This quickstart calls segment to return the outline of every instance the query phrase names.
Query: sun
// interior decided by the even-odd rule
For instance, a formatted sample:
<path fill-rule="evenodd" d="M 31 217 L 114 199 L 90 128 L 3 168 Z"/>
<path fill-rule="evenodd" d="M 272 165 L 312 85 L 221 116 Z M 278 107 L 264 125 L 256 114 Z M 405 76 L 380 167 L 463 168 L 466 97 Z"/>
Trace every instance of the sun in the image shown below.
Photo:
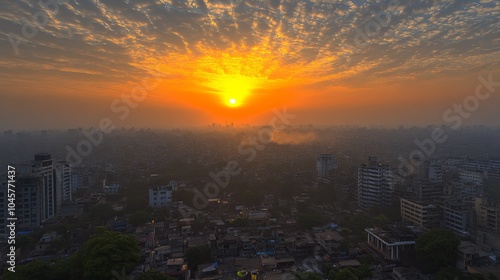
<path fill-rule="evenodd" d="M 209 87 L 213 88 L 215 93 L 220 96 L 222 104 L 228 107 L 234 108 L 239 107 L 246 106 L 248 103 L 247 99 L 252 95 L 254 90 L 259 87 L 262 82 L 262 78 L 251 77 L 239 74 L 221 74 L 214 77 L 208 85 Z"/>

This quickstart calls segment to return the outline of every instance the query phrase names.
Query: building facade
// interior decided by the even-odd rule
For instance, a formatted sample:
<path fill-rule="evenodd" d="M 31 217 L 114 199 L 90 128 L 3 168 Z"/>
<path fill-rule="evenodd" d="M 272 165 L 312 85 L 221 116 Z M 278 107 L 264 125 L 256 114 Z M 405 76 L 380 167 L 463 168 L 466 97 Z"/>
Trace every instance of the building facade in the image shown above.
<path fill-rule="evenodd" d="M 392 169 L 386 164 L 380 164 L 377 157 L 370 157 L 368 164 L 361 165 L 358 169 L 358 188 L 357 192 L 358 202 L 358 207 L 362 209 L 369 209 L 370 207 L 377 206 L 390 205 L 392 202 L 392 196 L 394 189 L 394 178 Z"/>

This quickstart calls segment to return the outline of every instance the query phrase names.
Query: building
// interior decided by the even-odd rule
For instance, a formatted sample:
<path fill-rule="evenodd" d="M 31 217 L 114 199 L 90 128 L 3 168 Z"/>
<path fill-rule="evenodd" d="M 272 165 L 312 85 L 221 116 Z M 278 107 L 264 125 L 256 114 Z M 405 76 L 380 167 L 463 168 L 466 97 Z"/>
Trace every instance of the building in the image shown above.
<path fill-rule="evenodd" d="M 71 167 L 69 163 L 65 161 L 58 161 L 54 163 L 54 168 L 56 191 L 56 206 L 57 210 L 60 209 L 62 203 L 68 202 L 72 201 L 72 191 L 73 193 L 72 182 Z"/>
<path fill-rule="evenodd" d="M 319 180 L 330 179 L 333 175 L 333 171 L 337 169 L 338 169 L 338 164 L 333 155 L 334 154 L 320 154 L 317 159 L 316 161 L 317 179 Z"/>
<path fill-rule="evenodd" d="M 410 223 L 428 229 L 438 227 L 440 224 L 440 209 L 435 205 L 426 203 L 419 201 L 414 201 L 407 199 L 401 198 L 401 211 L 402 221 Z"/>
<path fill-rule="evenodd" d="M 500 204 L 491 202 L 487 198 L 481 197 L 476 197 L 475 201 L 474 210 L 476 218 L 477 225 L 481 227 L 486 228 L 496 233 L 500 233 Z"/>
<path fill-rule="evenodd" d="M 334 231 L 327 231 L 323 232 L 319 232 L 314 234 L 315 238 L 318 243 L 328 254 L 333 255 L 338 254 L 340 249 L 341 243 L 341 242 L 344 238 L 338 233 Z"/>
<path fill-rule="evenodd" d="M 442 172 L 442 165 L 436 160 L 426 160 L 418 169 L 418 175 L 419 179 L 433 183 L 440 183 L 443 181 Z"/>
<path fill-rule="evenodd" d="M 358 169 L 358 189 L 357 193 L 358 201 L 358 208 L 367 209 L 373 206 L 389 205 L 392 204 L 392 196 L 394 189 L 394 178 L 392 169 L 386 164 L 380 164 L 377 157 L 370 157 L 368 164 L 361 165 Z"/>
<path fill-rule="evenodd" d="M 61 208 L 63 203 L 71 201 L 71 194 L 72 190 L 71 185 L 71 168 L 69 164 L 63 161 L 54 161 L 48 153 L 40 153 L 35 155 L 34 160 L 26 163 L 16 164 L 16 180 L 15 184 L 16 188 L 16 214 L 17 222 L 16 229 L 19 231 L 29 231 L 38 228 L 44 221 L 54 217 Z M 0 190 L 0 238 L 5 237 L 5 226 L 7 215 L 8 204 L 7 197 L 7 181 L 3 181 Z"/>
<path fill-rule="evenodd" d="M 416 185 L 415 189 L 416 197 L 417 195 L 417 200 L 421 201 L 430 202 L 434 201 L 437 198 L 443 195 L 443 185 L 439 183 L 435 183 L 428 181 L 421 181 Z"/>
<path fill-rule="evenodd" d="M 465 183 L 468 182 L 473 183 L 477 185 L 482 186 L 484 182 L 485 176 L 486 175 L 485 171 L 475 170 L 462 169 L 459 173 L 459 177 L 461 181 Z"/>
<path fill-rule="evenodd" d="M 15 204 L 16 232 L 31 231 L 40 227 L 41 226 L 43 205 L 42 206 L 43 184 L 43 177 L 36 174 L 31 174 L 27 176 L 23 176 L 16 174 L 15 191 Z M 7 182 L 5 179 L 0 186 L 0 240 L 4 241 L 8 236 L 7 227 L 9 215 L 8 208 L 9 202 L 7 192 Z M 2 178 L 6 178 L 6 176 L 2 176 Z"/>
<path fill-rule="evenodd" d="M 500 179 L 500 158 L 495 158 L 497 159 L 491 159 L 489 162 L 488 177 L 491 179 Z"/>
<path fill-rule="evenodd" d="M 120 188 L 120 184 L 116 183 L 114 183 L 110 185 L 103 184 L 105 185 L 103 187 L 104 193 L 109 194 L 114 194 L 118 193 L 118 192 Z"/>
<path fill-rule="evenodd" d="M 463 236 L 463 237 L 468 235 L 469 226 L 471 225 L 472 221 L 472 207 L 460 201 L 448 198 L 446 198 L 440 206 L 442 210 L 442 227 L 446 228 L 453 231 L 458 235 Z"/>
<path fill-rule="evenodd" d="M 368 245 L 383 255 L 385 259 L 397 261 L 397 260 L 401 260 L 402 255 L 406 252 L 414 250 L 414 246 L 416 242 L 416 236 L 408 229 L 404 227 L 393 227 L 388 229 L 374 228 L 369 228 L 364 230 L 368 233 L 367 240 Z"/>
<path fill-rule="evenodd" d="M 41 198 L 42 200 L 42 220 L 50 219 L 55 215 L 57 208 L 57 191 L 55 173 L 54 168 L 53 161 L 50 154 L 44 153 L 36 154 L 34 160 L 28 165 L 23 165 L 24 168 L 21 169 L 21 174 L 37 173 L 38 175 L 42 177 L 43 185 L 43 189 Z M 26 168 L 30 168 L 32 170 L 27 170 Z"/>
<path fill-rule="evenodd" d="M 169 184 L 168 186 L 160 186 L 152 188 L 149 189 L 149 206 L 155 208 L 165 207 L 169 207 L 172 206 L 172 188 Z"/>

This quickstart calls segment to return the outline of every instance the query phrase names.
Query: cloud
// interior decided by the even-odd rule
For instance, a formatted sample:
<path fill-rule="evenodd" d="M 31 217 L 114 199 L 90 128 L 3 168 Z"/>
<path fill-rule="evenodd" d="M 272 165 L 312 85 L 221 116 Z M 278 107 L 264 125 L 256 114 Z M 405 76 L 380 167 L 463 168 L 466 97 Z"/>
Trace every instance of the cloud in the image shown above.
<path fill-rule="evenodd" d="M 105 80 L 118 83 L 124 79 L 138 78 L 156 65 L 163 65 L 166 71 L 176 74 L 188 74 L 196 67 L 202 67 L 197 61 L 238 58 L 244 58 L 266 67 L 257 68 L 244 63 L 239 70 L 229 70 L 248 74 L 250 69 L 256 77 L 266 76 L 269 80 L 284 79 L 292 83 L 342 85 L 355 86 L 372 82 L 445 75 L 498 67 L 500 60 L 500 25 L 500 1 L 432 1 L 428 0 L 400 1 L 396 7 L 390 8 L 387 1 L 288 1 L 270 0 L 266 1 L 164 0 L 108 0 L 94 1 L 72 0 L 58 7 L 58 13 L 49 13 L 37 3 L 27 0 L 6 0 L 0 14 L 0 78 L 8 80 L 15 74 L 17 79 L 31 80 L 33 76 L 56 75 L 63 77 L 70 75 L 76 79 Z M 39 12 L 46 15 L 47 24 L 37 26 L 37 34 L 19 47 L 20 55 L 15 55 L 8 36 L 14 34 L 22 37 L 23 25 Z M 210 78 L 208 71 L 194 77 L 194 82 Z M 380 23 L 374 14 L 390 21 L 385 25 Z"/>

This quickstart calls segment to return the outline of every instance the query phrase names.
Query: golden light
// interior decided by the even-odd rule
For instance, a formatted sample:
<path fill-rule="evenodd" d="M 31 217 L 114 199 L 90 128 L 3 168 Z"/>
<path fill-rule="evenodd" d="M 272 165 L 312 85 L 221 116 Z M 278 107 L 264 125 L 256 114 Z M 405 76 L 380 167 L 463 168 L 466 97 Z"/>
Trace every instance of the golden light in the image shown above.
<path fill-rule="evenodd" d="M 236 107 L 244 105 L 245 101 L 253 92 L 259 85 L 262 82 L 263 78 L 250 77 L 239 74 L 218 74 L 220 75 L 215 75 L 214 79 L 209 83 L 209 87 L 213 88 L 216 94 L 220 95 L 223 103 L 227 106 L 232 107 Z"/>

